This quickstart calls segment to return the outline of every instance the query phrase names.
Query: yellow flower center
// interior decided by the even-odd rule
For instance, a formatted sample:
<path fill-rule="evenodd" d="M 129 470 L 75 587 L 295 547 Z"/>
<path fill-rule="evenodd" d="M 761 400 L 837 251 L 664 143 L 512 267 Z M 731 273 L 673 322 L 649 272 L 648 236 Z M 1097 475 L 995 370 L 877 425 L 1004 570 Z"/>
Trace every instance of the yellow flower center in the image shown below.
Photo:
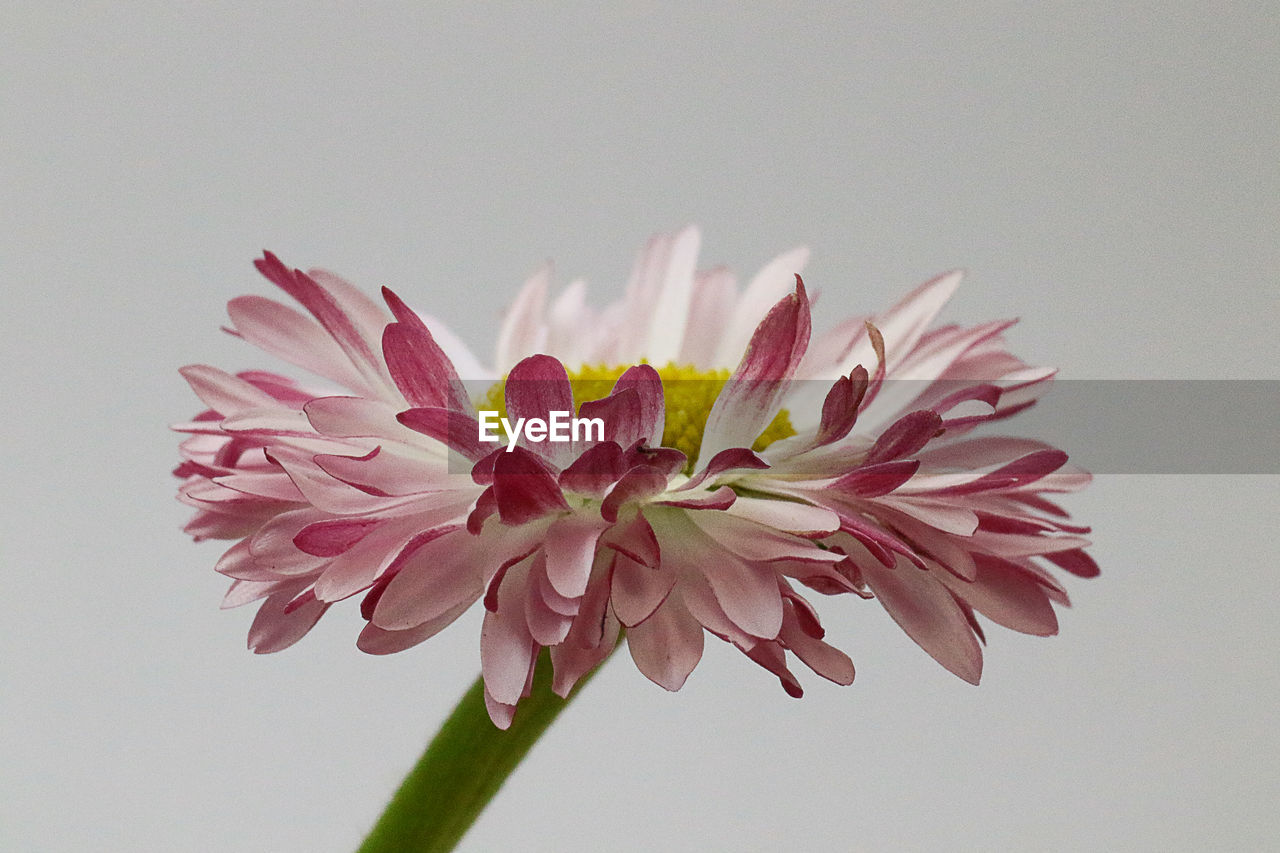
<path fill-rule="evenodd" d="M 705 370 L 693 366 L 670 363 L 657 369 L 663 384 L 665 407 L 665 422 L 661 445 L 682 451 L 689 460 L 685 473 L 692 473 L 710 411 L 716 399 L 731 375 L 728 369 Z M 583 402 L 606 397 L 628 366 L 601 365 L 583 365 L 568 372 L 576 410 L 580 408 Z M 781 409 L 752 445 L 753 450 L 759 451 L 776 441 L 797 434 L 789 419 L 788 411 Z M 506 417 L 504 378 L 489 389 L 477 405 L 478 409 L 497 411 L 500 417 Z"/>

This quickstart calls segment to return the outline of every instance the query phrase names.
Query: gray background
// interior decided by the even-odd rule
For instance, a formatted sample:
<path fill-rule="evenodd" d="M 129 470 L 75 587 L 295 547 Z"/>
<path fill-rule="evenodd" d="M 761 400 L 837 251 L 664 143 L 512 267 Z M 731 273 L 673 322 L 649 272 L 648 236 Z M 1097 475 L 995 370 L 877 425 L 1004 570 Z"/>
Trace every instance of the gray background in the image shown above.
<path fill-rule="evenodd" d="M 337 607 L 298 647 L 264 658 L 243 651 L 251 609 L 219 613 L 218 546 L 186 542 L 170 477 L 177 439 L 164 428 L 198 408 L 175 368 L 196 361 L 240 369 L 274 362 L 217 331 L 227 298 L 269 291 L 249 262 L 265 246 L 298 266 L 325 265 L 372 289 L 386 283 L 488 352 L 501 307 L 540 260 L 556 258 L 561 280 L 586 275 L 597 301 L 618 293 L 635 251 L 650 232 L 697 221 L 704 227 L 704 260 L 751 273 L 774 254 L 803 241 L 815 249 L 805 280 L 824 293 L 819 320 L 883 308 L 920 279 L 957 265 L 972 272 L 945 318 L 965 322 L 1018 314 L 1014 350 L 1071 378 L 1277 378 L 1280 69 L 1274 4 L 859 4 L 854 8 L 787 6 L 332 4 L 6 4 L 0 12 L 0 250 L 4 511 L 0 523 L 0 848 L 18 850 L 346 851 L 353 847 L 479 665 L 476 613 L 418 649 L 381 660 L 355 651 L 355 608 Z M 679 695 L 650 685 L 625 658 L 614 659 L 519 769 L 468 838 L 468 850 L 1231 849 L 1275 843 L 1280 780 L 1274 476 L 1107 476 L 1068 505 L 1095 530 L 1101 579 L 1069 583 L 1076 602 L 1051 641 L 992 630 L 984 685 L 971 689 L 929 660 L 871 603 L 822 600 L 829 630 L 860 667 L 851 689 L 805 679 L 806 699 L 788 700 L 771 677 L 718 642 Z"/>

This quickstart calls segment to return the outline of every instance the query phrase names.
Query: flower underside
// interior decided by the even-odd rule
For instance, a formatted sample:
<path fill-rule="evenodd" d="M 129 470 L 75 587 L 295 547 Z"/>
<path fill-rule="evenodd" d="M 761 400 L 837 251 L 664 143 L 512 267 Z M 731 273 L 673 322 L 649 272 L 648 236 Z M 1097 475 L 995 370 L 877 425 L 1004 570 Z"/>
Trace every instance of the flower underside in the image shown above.
<path fill-rule="evenodd" d="M 731 375 L 729 369 L 701 369 L 694 366 L 669 363 L 656 370 L 663 382 L 665 421 L 661 445 L 681 451 L 688 460 L 684 473 L 691 474 L 695 467 L 705 427 L 713 405 Z M 596 364 L 582 366 L 568 372 L 575 408 L 580 409 L 582 403 L 607 397 L 618 380 L 630 365 L 615 366 Z M 786 409 L 780 411 L 754 442 L 751 449 L 759 452 L 774 442 L 797 434 Z M 482 410 L 497 411 L 501 417 L 507 416 L 504 379 L 490 387 L 477 407 Z"/>

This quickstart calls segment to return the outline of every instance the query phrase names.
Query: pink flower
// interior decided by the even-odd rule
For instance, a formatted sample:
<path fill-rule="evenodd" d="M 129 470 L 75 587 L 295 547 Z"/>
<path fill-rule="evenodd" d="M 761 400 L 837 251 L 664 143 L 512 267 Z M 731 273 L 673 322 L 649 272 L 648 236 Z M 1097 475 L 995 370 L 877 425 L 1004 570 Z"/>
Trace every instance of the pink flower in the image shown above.
<path fill-rule="evenodd" d="M 807 253 L 791 251 L 765 267 L 740 294 L 726 270 L 696 271 L 699 233 L 693 228 L 653 239 L 640 255 L 623 300 L 597 312 L 586 306 L 581 281 L 548 303 L 549 271 L 540 271 L 523 288 L 500 330 L 493 369 L 487 369 L 437 320 L 416 314 L 384 289 L 388 312 L 330 273 L 291 271 L 268 253 L 257 267 L 312 315 L 251 295 L 230 302 L 233 333 L 348 390 L 337 395 L 259 371 L 234 376 L 200 365 L 183 373 L 209 409 L 184 426 L 181 498 L 198 510 L 187 530 L 197 538 L 237 539 L 216 568 L 234 579 L 225 606 L 263 600 L 249 637 L 255 652 L 277 651 L 296 641 L 338 600 L 362 593 L 360 648 L 375 654 L 403 650 L 435 634 L 483 598 L 481 661 L 490 716 L 504 728 L 528 689 L 540 649 L 549 647 L 561 695 L 612 652 L 622 635 L 639 670 L 666 689 L 679 690 L 701 657 L 706 631 L 732 643 L 800 695 L 787 653 L 832 682 L 850 684 L 855 674 L 849 657 L 826 642 L 817 614 L 799 589 L 876 599 L 917 643 L 954 673 L 976 684 L 981 672 L 978 613 L 1017 632 L 1055 634 L 1054 604 L 1068 601 L 1049 565 L 1086 577 L 1097 573 L 1081 533 L 1045 495 L 1084 487 L 1089 475 L 1066 464 L 1066 454 L 1035 441 L 968 434 L 1034 403 L 1054 371 L 1028 367 L 1004 350 L 999 335 L 1010 323 L 928 329 L 960 279 L 953 273 L 926 283 L 885 314 L 811 336 L 811 302 L 799 274 Z M 554 422 L 557 412 L 600 421 L 604 434 L 492 444 L 482 440 L 477 411 L 496 411 L 513 423 Z"/>

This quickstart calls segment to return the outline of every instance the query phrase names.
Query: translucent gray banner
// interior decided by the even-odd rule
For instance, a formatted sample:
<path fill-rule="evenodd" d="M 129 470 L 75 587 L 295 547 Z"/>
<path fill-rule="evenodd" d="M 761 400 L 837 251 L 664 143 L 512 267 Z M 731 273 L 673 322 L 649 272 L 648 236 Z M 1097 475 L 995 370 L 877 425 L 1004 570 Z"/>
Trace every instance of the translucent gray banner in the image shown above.
<path fill-rule="evenodd" d="M 1036 403 L 1010 417 L 980 424 L 968 434 L 972 436 L 1009 435 L 1042 441 L 1067 452 L 1073 462 L 1096 474 L 1280 474 L 1280 380 L 1057 380 L 1048 385 Z M 974 382 L 885 381 L 876 402 L 854 428 L 855 434 L 873 428 L 872 415 L 882 430 L 887 424 L 881 419 L 923 408 L 932 408 L 949 395 L 965 395 Z M 663 383 L 668 398 L 710 402 L 719 393 L 724 381 L 679 380 Z M 793 382 L 779 394 L 790 403 L 819 413 L 830 382 Z M 555 396 L 543 382 L 524 382 L 531 397 Z M 594 382 L 588 398 L 607 395 L 611 382 Z M 474 399 L 484 399 L 487 384 L 466 383 Z M 1017 389 L 1006 390 L 1001 408 L 1020 399 Z M 797 425 L 816 419 L 796 411 L 788 413 Z M 965 413 L 981 411 L 980 403 L 966 403 Z M 454 424 L 451 429 L 471 433 L 476 427 Z M 953 417 L 962 410 L 957 407 L 943 417 Z"/>

